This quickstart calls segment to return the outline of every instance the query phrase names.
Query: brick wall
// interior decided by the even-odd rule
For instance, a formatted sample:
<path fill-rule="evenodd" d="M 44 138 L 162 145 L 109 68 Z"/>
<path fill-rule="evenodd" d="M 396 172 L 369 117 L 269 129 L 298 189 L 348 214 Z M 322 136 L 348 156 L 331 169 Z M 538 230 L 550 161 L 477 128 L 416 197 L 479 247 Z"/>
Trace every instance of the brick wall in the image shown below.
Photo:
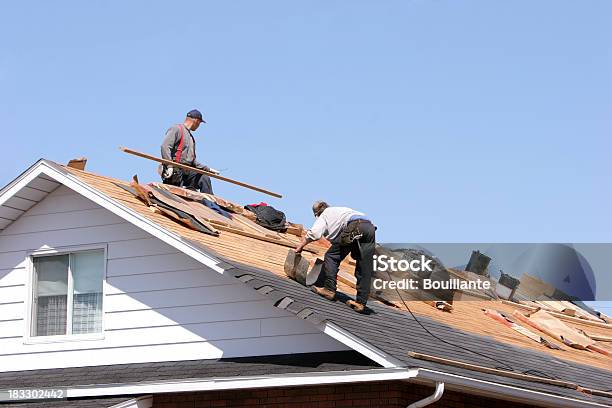
<path fill-rule="evenodd" d="M 376 382 L 374 383 L 360 383 L 337 385 L 260 389 L 232 391 L 222 391 L 164 394 L 154 395 L 153 408 L 203 408 L 214 407 L 303 408 L 377 407 L 388 408 L 404 408 L 411 403 L 433 394 L 434 388 L 402 382 Z M 523 408 L 529 405 L 519 404 L 479 397 L 445 390 L 442 399 L 429 407 L 436 408 L 483 408 L 487 407 L 506 408 Z"/>

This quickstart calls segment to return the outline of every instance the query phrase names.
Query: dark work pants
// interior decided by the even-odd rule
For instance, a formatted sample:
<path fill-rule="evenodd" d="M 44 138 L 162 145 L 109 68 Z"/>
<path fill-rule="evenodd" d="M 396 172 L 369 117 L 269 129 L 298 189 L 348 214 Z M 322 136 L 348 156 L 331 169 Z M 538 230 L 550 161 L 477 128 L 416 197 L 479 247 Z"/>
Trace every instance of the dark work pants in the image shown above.
<path fill-rule="evenodd" d="M 210 177 L 206 175 L 194 172 L 188 171 L 184 171 L 182 178 L 182 187 L 192 190 L 199 191 L 203 193 L 213 194 L 212 185 Z"/>
<path fill-rule="evenodd" d="M 204 193 L 213 194 L 211 181 L 209 176 L 198 173 L 192 172 L 185 172 L 181 171 L 176 176 L 169 179 L 163 179 L 162 181 L 164 184 L 168 184 L 186 188 L 191 190 L 198 191 Z M 176 168 L 174 171 L 177 172 Z"/>
<path fill-rule="evenodd" d="M 364 235 L 359 239 L 359 245 L 356 240 L 347 246 L 343 246 L 338 243 L 332 243 L 332 245 L 325 254 L 324 261 L 325 288 L 334 292 L 336 291 L 337 281 L 337 275 L 340 263 L 350 253 L 352 257 L 356 260 L 355 276 L 357 281 L 357 295 L 356 300 L 365 305 L 368 299 L 373 271 L 373 258 L 375 247 L 375 228 L 370 222 L 356 221 L 352 222 L 359 222 L 359 232 Z"/>

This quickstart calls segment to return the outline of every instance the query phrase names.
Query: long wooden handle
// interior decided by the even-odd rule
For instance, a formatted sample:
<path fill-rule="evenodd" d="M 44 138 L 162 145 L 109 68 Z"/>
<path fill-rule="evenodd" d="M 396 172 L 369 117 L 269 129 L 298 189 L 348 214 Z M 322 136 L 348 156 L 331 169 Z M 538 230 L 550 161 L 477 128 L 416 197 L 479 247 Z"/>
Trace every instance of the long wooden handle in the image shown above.
<path fill-rule="evenodd" d="M 277 198 L 282 198 L 282 195 L 274 192 L 232 179 L 210 172 L 166 159 L 160 158 L 124 147 L 119 147 L 120 150 L 126 153 L 154 161 L 164 164 L 169 165 L 202 174 L 224 181 L 234 184 L 266 194 L 270 195 Z"/>

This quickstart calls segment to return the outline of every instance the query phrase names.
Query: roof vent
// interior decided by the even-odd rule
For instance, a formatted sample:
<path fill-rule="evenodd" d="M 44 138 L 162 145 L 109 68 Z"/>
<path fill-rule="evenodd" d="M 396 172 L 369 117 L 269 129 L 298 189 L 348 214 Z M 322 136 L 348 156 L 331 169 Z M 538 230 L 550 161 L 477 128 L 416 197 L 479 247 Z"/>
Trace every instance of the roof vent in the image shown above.
<path fill-rule="evenodd" d="M 85 167 L 87 162 L 87 158 L 83 157 L 79 158 L 78 158 L 70 160 L 67 165 L 69 167 L 80 170 L 85 170 Z"/>

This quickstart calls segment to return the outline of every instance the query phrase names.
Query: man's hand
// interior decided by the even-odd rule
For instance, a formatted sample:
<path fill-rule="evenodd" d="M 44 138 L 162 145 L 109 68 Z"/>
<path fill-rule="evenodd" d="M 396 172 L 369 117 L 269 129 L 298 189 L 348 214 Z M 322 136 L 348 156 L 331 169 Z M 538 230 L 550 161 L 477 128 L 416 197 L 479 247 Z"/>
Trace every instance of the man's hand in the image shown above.
<path fill-rule="evenodd" d="M 296 247 L 295 252 L 299 254 L 300 253 L 301 253 L 305 246 L 310 242 L 313 242 L 311 241 L 305 237 L 303 237 L 298 246 Z"/>
<path fill-rule="evenodd" d="M 200 165 L 196 168 L 198 168 L 205 171 L 218 175 L 220 172 L 217 170 L 209 167 L 209 166 L 204 165 Z"/>
<path fill-rule="evenodd" d="M 166 166 L 162 174 L 162 178 L 165 179 L 169 179 L 172 175 L 174 170 L 172 166 Z"/>

